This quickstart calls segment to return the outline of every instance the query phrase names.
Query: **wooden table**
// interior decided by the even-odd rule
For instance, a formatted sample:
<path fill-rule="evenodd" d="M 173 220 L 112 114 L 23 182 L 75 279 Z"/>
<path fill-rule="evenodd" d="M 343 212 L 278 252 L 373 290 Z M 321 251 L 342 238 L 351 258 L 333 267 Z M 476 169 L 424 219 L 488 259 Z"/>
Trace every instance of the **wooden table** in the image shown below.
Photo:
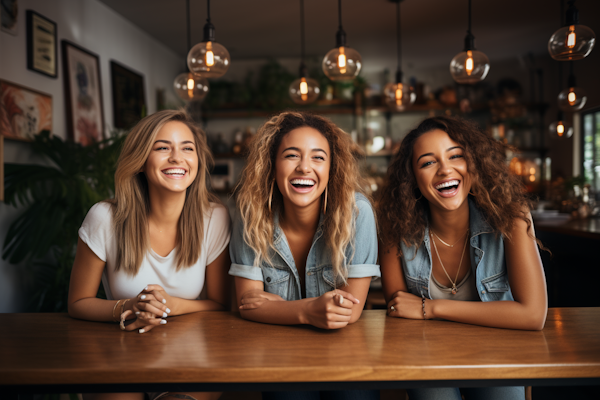
<path fill-rule="evenodd" d="M 597 240 L 600 240 L 600 218 L 589 218 L 585 219 L 574 219 L 566 221 L 562 220 L 544 219 L 534 219 L 534 223 L 536 231 L 549 232 Z"/>
<path fill-rule="evenodd" d="M 242 320 L 236 313 L 208 312 L 169 318 L 169 323 L 145 334 L 123 332 L 114 324 L 74 320 L 63 314 L 0 314 L 0 388 L 4 394 L 24 393 L 179 390 L 183 391 L 276 390 L 298 390 L 417 387 L 421 386 L 560 385 L 600 385 L 600 308 L 549 309 L 544 331 L 522 331 L 488 328 L 443 321 L 428 321 L 387 318 L 383 310 L 365 311 L 358 323 L 337 331 L 327 331 L 305 326 L 272 326 Z"/>

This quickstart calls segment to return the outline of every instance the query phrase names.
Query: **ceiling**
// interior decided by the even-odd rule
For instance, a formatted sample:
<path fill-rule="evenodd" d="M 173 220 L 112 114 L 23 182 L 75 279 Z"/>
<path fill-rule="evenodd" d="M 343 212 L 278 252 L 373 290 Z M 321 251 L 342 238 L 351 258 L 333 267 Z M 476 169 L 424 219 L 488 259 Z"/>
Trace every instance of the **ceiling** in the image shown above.
<path fill-rule="evenodd" d="M 300 33 L 299 0 L 213 0 L 211 4 L 211 17 L 216 29 L 216 39 L 229 50 L 233 63 L 237 59 L 296 58 L 300 53 Z M 553 32 L 560 27 L 560 0 L 474 0 L 472 12 L 472 31 L 476 38 L 476 47 L 487 54 L 491 61 L 518 57 L 528 53 L 541 54 L 547 51 L 547 42 Z M 462 49 L 467 26 L 467 0 L 406 0 L 401 3 L 403 67 L 430 67 L 447 65 L 453 56 Z M 347 45 L 360 51 L 365 64 L 396 60 L 396 5 L 388 0 L 344 0 L 342 4 L 343 26 L 347 34 Z M 184 58 L 187 54 L 186 35 L 186 0 L 99 0 Z M 321 57 L 334 46 L 337 27 L 337 0 L 305 0 L 306 40 L 306 52 L 308 56 Z M 580 11 L 580 22 L 600 33 L 600 0 L 578 0 L 576 5 Z M 202 28 L 206 19 L 206 0 L 191 0 L 192 45 L 202 40 Z"/>

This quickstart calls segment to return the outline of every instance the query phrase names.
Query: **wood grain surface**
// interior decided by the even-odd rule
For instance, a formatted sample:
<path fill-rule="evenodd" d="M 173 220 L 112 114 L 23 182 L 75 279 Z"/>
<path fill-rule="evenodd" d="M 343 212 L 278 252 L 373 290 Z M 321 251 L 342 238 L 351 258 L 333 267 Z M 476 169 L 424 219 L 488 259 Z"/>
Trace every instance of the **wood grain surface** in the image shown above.
<path fill-rule="evenodd" d="M 70 318 L 65 314 L 0 314 L 0 385 L 85 384 L 216 382 L 301 382 L 499 379 L 600 378 L 600 308 L 558 308 L 549 310 L 544 331 L 522 331 L 488 328 L 443 321 L 406 320 L 386 317 L 384 310 L 365 311 L 357 323 L 337 331 L 327 331 L 305 326 L 273 326 L 242 320 L 237 313 L 207 312 L 169 318 L 167 324 L 144 334 L 120 331 L 116 324 L 81 321 Z"/>

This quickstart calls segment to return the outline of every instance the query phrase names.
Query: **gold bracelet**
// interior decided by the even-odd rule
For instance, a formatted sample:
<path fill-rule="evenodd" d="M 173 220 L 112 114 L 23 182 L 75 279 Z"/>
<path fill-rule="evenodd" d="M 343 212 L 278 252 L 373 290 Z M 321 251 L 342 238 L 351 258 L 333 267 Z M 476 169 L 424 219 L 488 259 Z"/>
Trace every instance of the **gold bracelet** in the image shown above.
<path fill-rule="evenodd" d="M 127 299 L 122 303 L 121 308 L 121 313 L 119 317 L 119 319 L 123 318 L 121 317 L 124 312 L 124 310 L 126 303 L 131 299 Z"/>
<path fill-rule="evenodd" d="M 119 322 L 119 319 L 115 317 L 115 311 L 117 308 L 117 307 L 121 301 L 122 300 L 118 300 L 115 304 L 113 308 L 112 314 L 113 322 Z"/>

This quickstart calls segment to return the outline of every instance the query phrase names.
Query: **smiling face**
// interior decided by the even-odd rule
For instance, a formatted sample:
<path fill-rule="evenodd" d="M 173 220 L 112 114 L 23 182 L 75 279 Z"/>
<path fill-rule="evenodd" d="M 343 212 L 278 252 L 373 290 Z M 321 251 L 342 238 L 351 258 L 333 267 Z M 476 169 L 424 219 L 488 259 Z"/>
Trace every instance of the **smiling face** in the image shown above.
<path fill-rule="evenodd" d="M 174 192 L 184 192 L 192 183 L 197 176 L 198 166 L 198 158 L 194 136 L 190 129 L 183 123 L 178 121 L 170 121 L 163 126 L 158 132 L 143 170 L 146 176 L 150 188 Z"/>
<path fill-rule="evenodd" d="M 331 161 L 331 154 L 329 144 L 325 137 L 318 131 L 309 127 L 301 127 L 291 131 L 282 138 L 277 152 L 275 165 L 277 186 L 282 194 L 286 211 L 291 208 L 320 207 L 320 198 L 328 184 Z"/>
<path fill-rule="evenodd" d="M 467 163 L 464 157 L 465 150 L 459 144 L 452 140 L 446 132 L 438 129 L 427 132 L 419 137 L 414 144 L 412 165 L 418 187 L 422 194 L 428 201 L 431 208 L 449 211 L 456 210 L 463 206 L 468 206 L 466 200 L 471 187 L 471 179 L 467 169 Z"/>

